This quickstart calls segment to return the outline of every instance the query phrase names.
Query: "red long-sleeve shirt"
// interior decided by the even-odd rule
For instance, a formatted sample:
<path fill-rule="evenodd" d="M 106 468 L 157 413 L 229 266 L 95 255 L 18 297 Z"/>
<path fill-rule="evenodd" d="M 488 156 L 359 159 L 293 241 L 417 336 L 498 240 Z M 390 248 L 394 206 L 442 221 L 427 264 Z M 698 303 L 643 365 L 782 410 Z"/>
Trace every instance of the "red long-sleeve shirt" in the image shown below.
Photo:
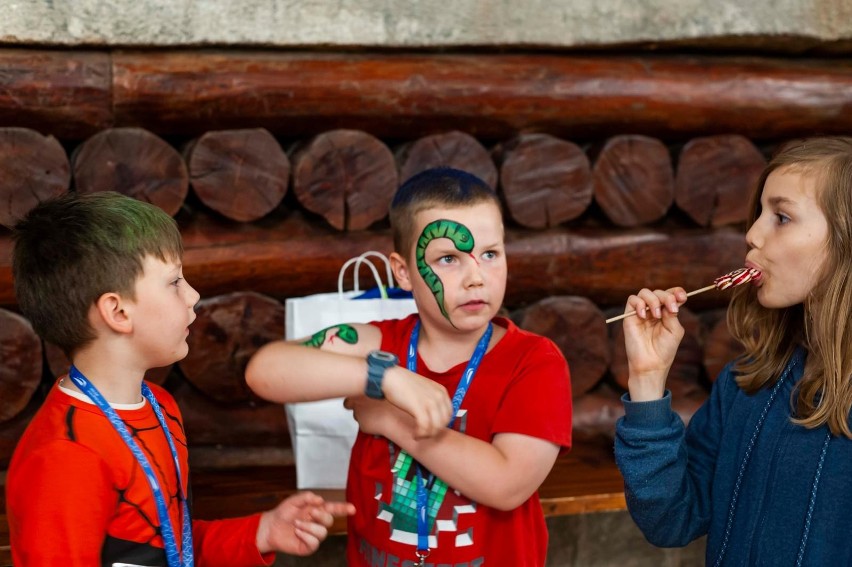
<path fill-rule="evenodd" d="M 126 445 L 104 415 L 95 405 L 71 396 L 54 386 L 19 442 L 11 461 L 7 476 L 7 506 L 13 561 L 16 567 L 49 566 L 111 566 L 116 563 L 150 566 L 167 566 L 154 497 L 143 471 Z M 233 567 L 270 565 L 275 555 L 262 556 L 255 547 L 259 515 L 216 521 L 193 521 L 194 549 L 197 567 Z M 180 546 L 181 515 L 177 473 L 166 438 L 150 404 L 145 402 L 138 408 L 117 410 L 151 464 L 167 499 L 173 528 Z M 184 489 L 188 482 L 188 453 L 181 415 L 176 402 L 163 388 L 149 384 L 160 404 L 178 453 Z"/>

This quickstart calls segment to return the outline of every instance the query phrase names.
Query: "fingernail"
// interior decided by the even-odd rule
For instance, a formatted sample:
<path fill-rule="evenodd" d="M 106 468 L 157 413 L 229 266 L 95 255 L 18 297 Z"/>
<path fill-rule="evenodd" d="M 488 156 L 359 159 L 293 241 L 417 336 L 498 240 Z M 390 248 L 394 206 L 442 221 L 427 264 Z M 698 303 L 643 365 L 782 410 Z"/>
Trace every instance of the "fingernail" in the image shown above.
<path fill-rule="evenodd" d="M 654 313 L 655 317 L 660 318 L 661 316 L 661 309 L 660 307 L 656 307 L 654 310 Z"/>
<path fill-rule="evenodd" d="M 672 302 L 670 305 L 670 311 L 673 313 L 678 313 L 678 306 L 676 302 Z"/>

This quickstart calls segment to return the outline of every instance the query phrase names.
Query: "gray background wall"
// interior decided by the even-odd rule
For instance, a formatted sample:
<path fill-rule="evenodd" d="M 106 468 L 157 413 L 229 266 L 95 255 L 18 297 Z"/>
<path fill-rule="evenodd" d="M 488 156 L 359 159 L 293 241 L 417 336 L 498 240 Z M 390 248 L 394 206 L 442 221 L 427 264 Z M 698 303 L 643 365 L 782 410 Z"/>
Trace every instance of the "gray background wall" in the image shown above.
<path fill-rule="evenodd" d="M 384 47 L 530 46 L 564 48 L 667 43 L 758 47 L 782 50 L 799 50 L 819 46 L 846 51 L 852 42 L 852 2 L 848 0 L 619 0 L 119 0 L 3 0 L 0 4 L 0 45 L 111 45 L 144 46 L 231 45 L 293 47 L 379 46 Z"/>

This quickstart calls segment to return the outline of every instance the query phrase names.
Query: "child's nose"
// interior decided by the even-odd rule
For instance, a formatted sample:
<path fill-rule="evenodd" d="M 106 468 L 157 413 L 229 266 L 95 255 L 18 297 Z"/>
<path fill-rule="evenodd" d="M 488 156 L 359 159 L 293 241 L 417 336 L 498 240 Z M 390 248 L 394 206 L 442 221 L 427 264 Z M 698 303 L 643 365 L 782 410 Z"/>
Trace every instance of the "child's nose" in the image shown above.
<path fill-rule="evenodd" d="M 186 297 L 188 306 L 193 307 L 197 304 L 200 299 L 200 294 L 196 291 L 194 287 L 193 287 L 187 283 L 187 292 Z"/>
<path fill-rule="evenodd" d="M 467 281 L 468 285 L 482 285 L 484 279 L 480 263 L 474 255 L 470 254 L 471 259 L 468 263 L 467 276 Z"/>
<path fill-rule="evenodd" d="M 755 248 L 759 248 L 762 243 L 763 239 L 759 222 L 759 218 L 746 233 L 746 244 L 750 249 Z"/>

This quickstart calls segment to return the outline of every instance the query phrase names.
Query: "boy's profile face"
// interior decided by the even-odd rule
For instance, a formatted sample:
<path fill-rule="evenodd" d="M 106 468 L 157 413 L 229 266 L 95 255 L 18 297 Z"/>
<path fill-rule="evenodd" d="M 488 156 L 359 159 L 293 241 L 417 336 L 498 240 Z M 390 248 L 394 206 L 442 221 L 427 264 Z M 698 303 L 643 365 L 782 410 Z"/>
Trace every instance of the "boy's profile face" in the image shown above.
<path fill-rule="evenodd" d="M 415 216 L 415 245 L 408 258 L 409 285 L 402 285 L 412 290 L 422 319 L 438 326 L 450 326 L 461 331 L 473 331 L 482 328 L 496 315 L 502 304 L 505 292 L 507 273 L 502 218 L 498 206 L 491 202 L 482 202 L 474 205 L 449 209 L 426 209 Z"/>
<path fill-rule="evenodd" d="M 182 266 L 179 260 L 171 260 L 164 262 L 154 256 L 146 256 L 143 262 L 143 273 L 137 280 L 135 286 L 135 299 L 127 301 L 133 324 L 133 337 L 136 351 L 149 369 L 168 365 L 184 358 L 188 352 L 187 338 L 189 333 L 189 327 L 196 317 L 193 308 L 201 296 L 182 278 Z"/>

